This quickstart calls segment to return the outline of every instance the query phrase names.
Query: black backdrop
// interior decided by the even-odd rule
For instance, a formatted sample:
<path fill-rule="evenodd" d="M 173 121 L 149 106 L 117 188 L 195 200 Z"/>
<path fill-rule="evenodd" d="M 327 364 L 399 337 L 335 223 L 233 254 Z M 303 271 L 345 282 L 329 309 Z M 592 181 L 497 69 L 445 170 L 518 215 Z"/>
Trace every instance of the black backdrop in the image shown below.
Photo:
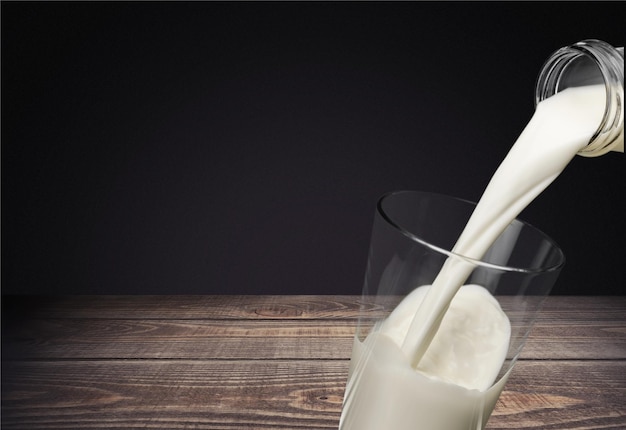
<path fill-rule="evenodd" d="M 477 200 L 492 173 L 532 114 L 534 80 L 545 58 L 557 48 L 589 37 L 624 46 L 624 3 L 452 3 L 244 3 L 64 3 L 2 2 L 2 293 L 312 293 L 360 293 L 375 203 L 380 195 L 390 190 L 421 189 Z M 576 157 L 563 175 L 520 216 L 552 236 L 563 248 L 569 260 L 555 288 L 554 294 L 624 294 L 623 154 L 610 154 L 594 159 Z"/>

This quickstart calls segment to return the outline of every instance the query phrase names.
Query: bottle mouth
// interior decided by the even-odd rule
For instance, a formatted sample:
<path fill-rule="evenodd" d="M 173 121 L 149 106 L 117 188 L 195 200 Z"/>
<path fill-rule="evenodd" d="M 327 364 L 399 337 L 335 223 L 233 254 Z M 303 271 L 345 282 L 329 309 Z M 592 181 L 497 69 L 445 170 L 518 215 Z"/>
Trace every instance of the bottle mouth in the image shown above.
<path fill-rule="evenodd" d="M 601 155 L 612 150 L 619 144 L 623 145 L 623 107 L 624 103 L 623 86 L 624 65 L 623 48 L 615 48 L 607 43 L 599 40 L 588 39 L 555 51 L 544 64 L 538 77 L 535 89 L 535 105 L 547 98 L 567 88 L 571 87 L 601 84 L 605 86 L 606 92 L 606 101 L 604 117 L 587 145 L 578 152 L 579 155 L 591 157 Z"/>

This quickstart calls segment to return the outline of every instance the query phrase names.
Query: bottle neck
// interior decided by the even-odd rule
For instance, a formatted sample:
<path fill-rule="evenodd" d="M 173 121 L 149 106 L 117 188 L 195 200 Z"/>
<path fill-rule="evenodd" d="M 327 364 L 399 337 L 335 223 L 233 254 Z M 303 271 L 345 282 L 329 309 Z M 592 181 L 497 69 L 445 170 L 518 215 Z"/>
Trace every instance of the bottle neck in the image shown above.
<path fill-rule="evenodd" d="M 624 54 L 623 47 L 615 48 L 605 42 L 597 40 L 584 40 L 573 45 L 562 48 L 553 53 L 545 63 L 538 77 L 535 92 L 535 104 L 569 87 L 599 84 L 603 84 L 606 89 L 606 103 L 604 116 L 589 144 L 579 151 L 578 155 L 593 157 L 604 154 L 612 150 L 624 152 L 624 132 L 623 121 L 624 99 Z"/>

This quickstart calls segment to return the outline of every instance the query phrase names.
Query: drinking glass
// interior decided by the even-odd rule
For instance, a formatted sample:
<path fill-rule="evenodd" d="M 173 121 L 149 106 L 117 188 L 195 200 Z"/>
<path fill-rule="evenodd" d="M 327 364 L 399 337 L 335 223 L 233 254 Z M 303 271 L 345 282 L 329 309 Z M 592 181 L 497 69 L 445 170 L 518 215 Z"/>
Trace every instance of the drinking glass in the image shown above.
<path fill-rule="evenodd" d="M 475 207 L 474 203 L 445 195 L 415 191 L 404 191 L 385 194 L 377 203 L 369 251 L 359 319 L 354 341 L 349 373 L 339 430 L 476 430 L 483 429 L 522 349 L 543 302 L 554 284 L 565 261 L 563 253 L 554 241 L 537 229 L 519 220 L 514 220 L 491 246 L 480 260 L 454 254 L 452 250 Z M 444 264 L 457 260 L 470 269 L 464 283 L 480 285 L 498 302 L 510 322 L 510 341 L 504 362 L 492 384 L 484 390 L 468 389 L 421 374 L 410 365 L 410 358 L 402 356 L 401 346 L 376 340 L 385 320 L 404 298 L 418 287 L 432 284 Z"/>

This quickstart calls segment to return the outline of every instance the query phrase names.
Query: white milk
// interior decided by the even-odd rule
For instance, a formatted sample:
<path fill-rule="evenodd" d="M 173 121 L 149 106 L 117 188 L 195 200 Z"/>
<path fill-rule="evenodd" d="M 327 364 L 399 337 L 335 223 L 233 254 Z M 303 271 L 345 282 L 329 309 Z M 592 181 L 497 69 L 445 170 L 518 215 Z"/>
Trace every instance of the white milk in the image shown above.
<path fill-rule="evenodd" d="M 349 378 L 340 425 L 341 430 L 476 430 L 484 426 L 509 375 L 492 385 L 502 365 L 508 348 L 510 328 L 507 317 L 487 291 L 477 286 L 462 286 L 474 267 L 468 263 L 448 259 L 431 287 L 422 288 L 409 295 L 383 323 L 376 327 L 363 343 L 355 339 Z M 482 197 L 453 250 L 457 254 L 479 260 L 495 240 L 523 209 L 555 179 L 580 149 L 587 145 L 601 121 L 605 107 L 605 89 L 603 85 L 567 89 L 539 103 L 531 120 L 493 176 Z M 457 354 L 445 350 L 458 342 L 465 337 L 464 352 Z M 458 323 L 467 319 L 469 324 Z"/>
<path fill-rule="evenodd" d="M 454 253 L 479 260 L 490 246 L 519 213 L 557 177 L 579 150 L 587 144 L 596 130 L 604 113 L 606 96 L 604 84 L 568 89 L 539 103 L 534 115 L 491 179 L 471 217 L 453 249 Z M 415 365 L 419 361 L 437 329 L 438 323 L 453 296 L 469 275 L 474 266 L 462 261 L 449 259 L 443 267 L 421 309 L 416 314 L 402 348 Z"/>
<path fill-rule="evenodd" d="M 438 331 L 416 370 L 400 347 L 414 316 L 431 286 L 419 287 L 403 300 L 387 319 L 374 329 L 363 343 L 355 338 L 349 379 L 340 429 L 435 430 L 476 429 L 485 424 L 507 379 L 509 374 L 493 385 L 507 353 L 510 334 L 510 324 L 496 299 L 484 288 L 476 285 L 465 285 L 459 289 L 443 319 Z"/>

